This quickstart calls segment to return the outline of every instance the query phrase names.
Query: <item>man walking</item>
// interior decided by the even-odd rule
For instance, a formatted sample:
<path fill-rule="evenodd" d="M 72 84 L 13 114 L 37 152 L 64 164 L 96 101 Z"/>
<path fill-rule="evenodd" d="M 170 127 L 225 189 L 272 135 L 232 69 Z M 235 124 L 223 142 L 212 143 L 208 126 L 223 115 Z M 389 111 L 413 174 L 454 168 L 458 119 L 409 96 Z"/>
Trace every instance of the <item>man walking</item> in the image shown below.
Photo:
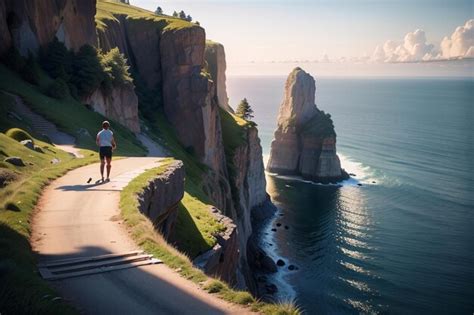
<path fill-rule="evenodd" d="M 110 129 L 110 124 L 107 120 L 102 123 L 102 130 L 98 133 L 96 138 L 96 142 L 99 147 L 99 154 L 101 163 L 100 166 L 100 171 L 103 183 L 104 181 L 104 170 L 105 162 L 107 165 L 107 177 L 105 181 L 110 181 L 109 177 L 110 175 L 112 155 L 112 151 L 116 149 L 116 143 L 114 138 L 113 133 Z"/>

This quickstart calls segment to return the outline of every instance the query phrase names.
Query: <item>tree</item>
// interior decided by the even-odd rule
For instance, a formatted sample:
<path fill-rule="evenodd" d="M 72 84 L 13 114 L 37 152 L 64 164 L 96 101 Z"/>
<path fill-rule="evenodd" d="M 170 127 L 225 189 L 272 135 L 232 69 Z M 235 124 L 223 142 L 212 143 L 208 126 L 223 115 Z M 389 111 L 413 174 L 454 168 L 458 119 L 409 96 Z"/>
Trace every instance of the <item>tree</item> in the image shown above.
<path fill-rule="evenodd" d="M 160 15 L 164 14 L 163 13 L 163 11 L 161 7 L 159 5 L 155 11 L 155 14 Z"/>
<path fill-rule="evenodd" d="M 73 76 L 71 79 L 73 83 L 77 88 L 79 96 L 87 96 L 100 86 L 104 79 L 107 71 L 101 63 L 100 57 L 96 48 L 89 45 L 83 45 L 77 54 L 73 64 Z"/>
<path fill-rule="evenodd" d="M 191 22 L 192 21 L 192 17 L 189 15 L 186 16 L 186 21 Z"/>
<path fill-rule="evenodd" d="M 40 68 L 33 55 L 30 51 L 25 65 L 21 72 L 21 75 L 23 79 L 32 84 L 38 85 L 37 84 L 39 83 L 40 79 Z"/>
<path fill-rule="evenodd" d="M 177 12 L 175 10 L 173 13 L 173 17 L 177 18 L 179 16 Z"/>
<path fill-rule="evenodd" d="M 74 53 L 68 51 L 64 43 L 59 41 L 57 37 L 55 37 L 52 42 L 49 43 L 44 50 L 40 51 L 40 62 L 43 68 L 48 74 L 54 78 L 60 77 L 65 81 L 69 81 L 70 74 L 72 71 L 71 66 L 71 62 Z"/>
<path fill-rule="evenodd" d="M 181 10 L 179 13 L 179 18 L 185 20 L 186 20 L 186 12 L 185 14 L 184 10 Z"/>
<path fill-rule="evenodd" d="M 250 120 L 254 117 L 253 115 L 253 111 L 246 98 L 244 98 L 239 104 L 237 107 L 236 114 L 238 116 L 246 120 Z"/>

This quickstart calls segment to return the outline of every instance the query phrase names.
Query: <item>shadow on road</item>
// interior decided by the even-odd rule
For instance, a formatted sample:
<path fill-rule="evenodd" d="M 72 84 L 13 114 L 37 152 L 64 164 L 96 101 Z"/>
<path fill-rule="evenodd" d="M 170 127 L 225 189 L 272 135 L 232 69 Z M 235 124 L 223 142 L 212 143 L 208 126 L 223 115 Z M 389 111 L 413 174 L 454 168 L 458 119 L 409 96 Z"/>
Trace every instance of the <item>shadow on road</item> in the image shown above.
<path fill-rule="evenodd" d="M 221 314 L 226 314 L 229 312 L 213 305 L 203 298 L 198 298 L 192 294 L 200 289 L 188 286 L 184 287 L 176 286 L 168 280 L 171 274 L 168 268 L 157 265 L 144 266 L 95 274 L 59 280 L 51 281 L 52 286 L 58 289 L 63 297 L 80 311 L 89 314 Z M 39 255 L 39 261 L 43 263 L 62 259 L 98 256 L 111 254 L 111 252 L 99 247 L 85 247 L 75 252 L 58 255 Z"/>

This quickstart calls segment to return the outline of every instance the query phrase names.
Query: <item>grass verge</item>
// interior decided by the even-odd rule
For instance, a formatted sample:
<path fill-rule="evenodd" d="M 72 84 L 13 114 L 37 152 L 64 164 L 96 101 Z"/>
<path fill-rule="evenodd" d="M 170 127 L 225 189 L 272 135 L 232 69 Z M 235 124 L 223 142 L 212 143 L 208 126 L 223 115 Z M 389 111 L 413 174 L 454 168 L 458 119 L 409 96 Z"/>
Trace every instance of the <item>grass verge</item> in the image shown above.
<path fill-rule="evenodd" d="M 253 311 L 265 314 L 296 315 L 300 314 L 300 310 L 291 303 L 285 304 L 271 304 L 258 301 L 248 292 L 235 290 L 231 288 L 225 283 L 219 280 L 207 276 L 200 270 L 194 267 L 189 257 L 171 245 L 167 243 L 163 236 L 154 229 L 152 224 L 145 215 L 141 214 L 138 209 L 137 195 L 141 192 L 154 177 L 164 172 L 173 159 L 163 161 L 159 167 L 149 170 L 132 180 L 124 189 L 121 193 L 120 204 L 121 214 L 133 240 L 147 252 L 162 260 L 168 266 L 176 271 L 182 276 L 191 281 L 192 281 L 211 294 L 215 294 L 219 297 L 229 302 L 249 307 Z M 189 204 L 189 208 L 195 208 L 194 204 Z M 182 203 L 187 203 L 184 198 Z"/>
<path fill-rule="evenodd" d="M 31 230 L 31 221 L 34 208 L 43 188 L 52 180 L 61 176 L 69 170 L 85 165 L 97 160 L 97 153 L 87 150 L 82 150 L 83 159 L 75 159 L 69 154 L 47 143 L 34 139 L 35 145 L 41 148 L 44 153 L 29 149 L 25 147 L 15 140 L 0 132 L 0 174 L 14 174 L 13 179 L 0 189 L 0 313 L 5 314 L 17 314 L 26 313 L 33 314 L 56 313 L 67 314 L 76 312 L 71 307 L 62 301 L 57 295 L 39 275 L 36 266 L 36 260 L 29 241 Z M 2 160 L 8 156 L 20 157 L 25 162 L 25 166 L 15 166 Z M 61 161 L 55 165 L 51 163 L 52 158 Z"/>

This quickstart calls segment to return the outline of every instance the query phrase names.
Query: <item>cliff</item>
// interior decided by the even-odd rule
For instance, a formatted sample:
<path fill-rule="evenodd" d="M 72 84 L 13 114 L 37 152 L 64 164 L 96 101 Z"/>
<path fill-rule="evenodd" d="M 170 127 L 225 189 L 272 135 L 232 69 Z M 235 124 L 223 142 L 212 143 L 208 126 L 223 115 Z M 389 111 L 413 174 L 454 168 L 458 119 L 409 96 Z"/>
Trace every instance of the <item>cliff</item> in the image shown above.
<path fill-rule="evenodd" d="M 151 180 L 150 180 L 146 188 L 138 194 L 139 210 L 148 217 L 155 227 L 158 230 L 167 238 L 168 238 L 174 226 L 178 213 L 178 205 L 184 195 L 184 190 L 185 172 L 183 163 L 180 161 L 176 161 L 168 165 L 165 171 Z"/>
<path fill-rule="evenodd" d="M 8 50 L 13 44 L 19 50 L 22 55 L 26 56 L 29 51 L 36 53 L 39 47 L 42 47 L 49 43 L 55 36 L 69 48 L 77 51 L 82 45 L 87 44 L 96 45 L 96 39 L 95 22 L 94 18 L 96 11 L 96 0 L 75 0 L 53 1 L 9 0 L 0 1 L 0 50 L 0 55 Z"/>
<path fill-rule="evenodd" d="M 213 85 L 215 98 L 216 103 L 222 108 L 229 112 L 234 113 L 233 109 L 230 107 L 226 87 L 226 63 L 224 46 L 222 44 L 208 40 L 206 41 L 205 58 L 207 65 L 207 69 L 213 81 Z"/>
<path fill-rule="evenodd" d="M 84 103 L 88 104 L 97 112 L 105 116 L 115 120 L 135 133 L 139 133 L 140 129 L 138 111 L 138 98 L 134 90 L 134 86 L 131 84 L 126 84 L 121 86 L 113 87 L 110 92 L 106 93 L 101 89 L 97 89 L 94 93 L 82 100 Z"/>
<path fill-rule="evenodd" d="M 219 209 L 215 214 L 227 228 L 223 235 L 217 235 L 217 245 L 208 254 L 203 266 L 207 271 L 243 288 L 251 286 L 253 281 L 247 258 L 247 245 L 252 232 L 251 212 L 268 199 L 262 159 L 262 151 L 256 127 L 250 124 L 233 122 L 239 133 L 238 143 L 231 138 L 224 139 L 221 113 L 233 115 L 228 103 L 225 80 L 225 55 L 223 45 L 214 43 L 211 50 L 206 50 L 206 35 L 204 29 L 197 25 L 180 19 L 154 14 L 136 7 L 116 2 L 100 1 L 84 0 L 38 1 L 18 0 L 0 1 L 0 31 L 3 40 L 0 44 L 0 52 L 4 52 L 13 44 L 25 55 L 29 49 L 35 52 L 56 37 L 70 48 L 76 50 L 84 44 L 95 45 L 105 51 L 118 47 L 130 64 L 136 89 L 131 85 L 115 87 L 108 94 L 99 89 L 82 100 L 96 111 L 119 122 L 136 133 L 140 131 L 138 116 L 146 100 L 141 92 L 146 91 L 156 100 L 147 114 L 164 113 L 182 147 L 187 161 L 191 160 L 197 166 L 192 179 L 207 195 L 214 206 Z M 157 177 L 140 196 L 140 210 L 147 215 L 164 234 L 168 235 L 173 226 L 176 213 L 174 200 L 180 200 L 183 189 L 182 182 Z M 184 175 L 184 170 L 177 168 L 174 173 L 178 179 Z M 149 124 L 150 132 L 156 132 L 155 127 Z"/>
<path fill-rule="evenodd" d="M 308 179 L 323 182 L 332 182 L 347 178 L 347 174 L 341 167 L 339 158 L 336 153 L 336 135 L 330 115 L 319 110 L 315 103 L 315 96 L 316 88 L 314 78 L 300 68 L 295 68 L 290 74 L 286 82 L 284 97 L 279 112 L 277 126 L 271 146 L 271 151 L 267 170 L 274 173 L 292 175 L 300 175 Z"/>

